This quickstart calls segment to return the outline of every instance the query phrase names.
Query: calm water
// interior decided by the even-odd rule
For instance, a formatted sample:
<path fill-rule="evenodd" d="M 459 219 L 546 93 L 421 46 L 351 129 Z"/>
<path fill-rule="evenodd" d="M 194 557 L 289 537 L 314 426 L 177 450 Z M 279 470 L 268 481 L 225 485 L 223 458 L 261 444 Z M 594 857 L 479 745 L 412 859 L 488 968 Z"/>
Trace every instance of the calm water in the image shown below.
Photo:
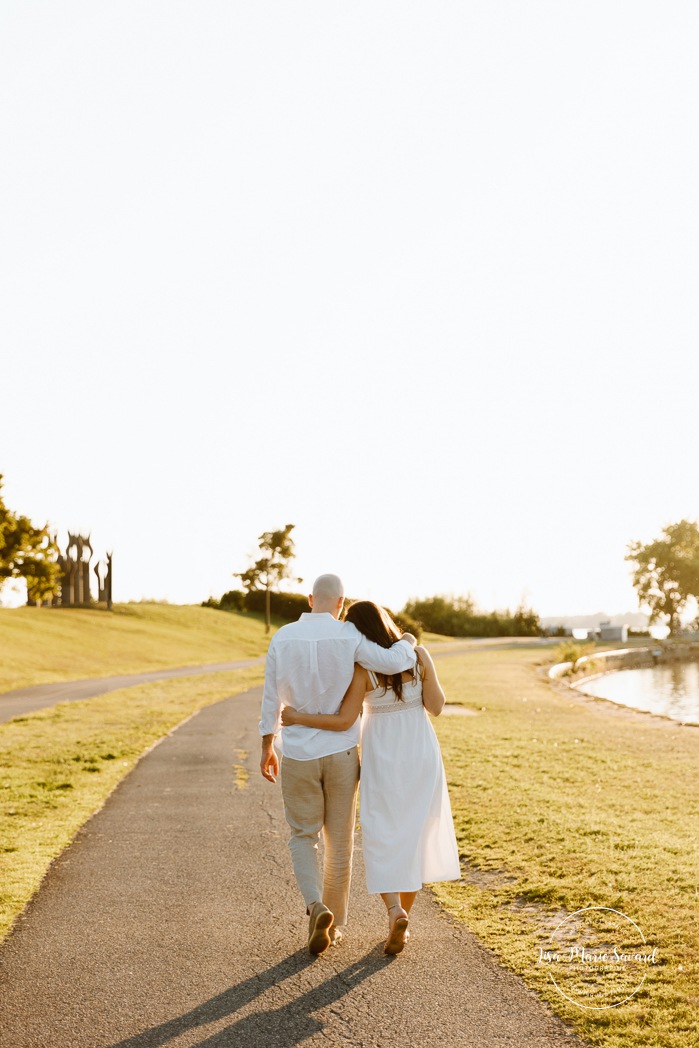
<path fill-rule="evenodd" d="M 683 722 L 699 724 L 699 663 L 690 662 L 649 668 L 625 670 L 608 674 L 590 682 L 582 684 L 582 690 L 590 694 L 641 710 L 661 714 Z"/>

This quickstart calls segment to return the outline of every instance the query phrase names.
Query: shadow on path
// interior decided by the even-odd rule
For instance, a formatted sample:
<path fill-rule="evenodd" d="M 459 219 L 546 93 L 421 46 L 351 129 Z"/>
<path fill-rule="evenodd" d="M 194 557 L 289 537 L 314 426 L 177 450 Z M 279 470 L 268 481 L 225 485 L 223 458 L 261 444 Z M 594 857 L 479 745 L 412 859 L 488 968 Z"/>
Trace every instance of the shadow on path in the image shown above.
<path fill-rule="evenodd" d="M 260 687 L 205 708 L 152 750 L 122 782 L 50 872 L 0 954 L 0 1045 L 13 1048 L 292 1048 L 299 1046 L 363 1045 L 375 1048 L 485 1048 L 582 1048 L 583 1042 L 462 926 L 444 917 L 433 898 L 424 892 L 415 904 L 417 939 L 398 961 L 383 956 L 380 904 L 365 893 L 361 850 L 357 851 L 351 907 L 353 928 L 346 944 L 316 960 L 306 953 L 303 910 L 285 843 L 287 832 L 281 795 L 256 772 Z M 252 774 L 242 787 L 236 783 L 231 762 L 235 758 Z"/>
<path fill-rule="evenodd" d="M 277 1048 L 292 1048 L 314 1034 L 322 1032 L 324 1024 L 311 1014 L 337 1001 L 361 983 L 386 967 L 393 960 L 385 957 L 380 944 L 362 957 L 314 988 L 277 1009 L 266 1008 L 244 1017 L 197 1043 L 197 1048 L 258 1048 L 261 1043 L 273 1044 Z M 186 1013 L 134 1036 L 114 1043 L 110 1048 L 157 1048 L 189 1031 L 229 1017 L 286 979 L 318 963 L 304 948 L 263 972 L 240 983 Z"/>

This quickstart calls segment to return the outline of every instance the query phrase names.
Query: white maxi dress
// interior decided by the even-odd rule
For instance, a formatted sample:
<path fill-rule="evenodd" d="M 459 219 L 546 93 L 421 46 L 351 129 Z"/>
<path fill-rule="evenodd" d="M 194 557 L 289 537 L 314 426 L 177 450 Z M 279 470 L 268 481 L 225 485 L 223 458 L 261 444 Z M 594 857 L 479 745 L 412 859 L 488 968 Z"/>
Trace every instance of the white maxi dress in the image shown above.
<path fill-rule="evenodd" d="M 385 692 L 371 672 L 374 689 L 366 694 L 363 707 L 361 740 L 360 819 L 367 888 L 369 893 L 419 891 L 425 883 L 460 879 L 461 873 L 446 778 L 438 741 L 422 699 L 422 684 L 420 680 L 403 684 L 403 701 L 398 700 L 390 686 Z"/>

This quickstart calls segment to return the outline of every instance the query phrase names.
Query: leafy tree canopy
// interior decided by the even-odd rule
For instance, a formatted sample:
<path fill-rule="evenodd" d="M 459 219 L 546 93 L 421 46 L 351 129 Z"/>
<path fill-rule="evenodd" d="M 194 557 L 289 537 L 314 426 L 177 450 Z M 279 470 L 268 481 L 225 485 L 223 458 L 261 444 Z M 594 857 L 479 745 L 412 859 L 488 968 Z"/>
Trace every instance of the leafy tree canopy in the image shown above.
<path fill-rule="evenodd" d="M 638 541 L 630 543 L 625 559 L 635 565 L 632 578 L 640 603 L 649 608 L 651 624 L 666 616 L 672 636 L 681 629 L 681 614 L 690 598 L 699 598 L 699 527 L 696 521 L 683 520 L 663 528 L 661 537 L 646 545 Z"/>
<path fill-rule="evenodd" d="M 289 579 L 299 583 L 303 580 L 294 576 L 290 566 L 295 554 L 295 545 L 290 533 L 296 525 L 287 523 L 282 529 L 263 533 L 258 539 L 261 556 L 244 572 L 233 574 L 240 579 L 246 593 L 250 594 L 256 591 L 263 591 L 266 595 L 265 611 L 266 615 L 266 630 L 269 632 L 271 608 L 270 595 L 284 580 Z"/>
<path fill-rule="evenodd" d="M 41 600 L 57 593 L 59 589 L 60 568 L 57 562 L 59 552 L 47 526 L 36 528 L 27 517 L 15 513 L 7 507 L 1 492 L 3 478 L 0 474 L 0 585 L 8 578 L 24 578 L 27 582 L 28 597 L 32 600 Z"/>

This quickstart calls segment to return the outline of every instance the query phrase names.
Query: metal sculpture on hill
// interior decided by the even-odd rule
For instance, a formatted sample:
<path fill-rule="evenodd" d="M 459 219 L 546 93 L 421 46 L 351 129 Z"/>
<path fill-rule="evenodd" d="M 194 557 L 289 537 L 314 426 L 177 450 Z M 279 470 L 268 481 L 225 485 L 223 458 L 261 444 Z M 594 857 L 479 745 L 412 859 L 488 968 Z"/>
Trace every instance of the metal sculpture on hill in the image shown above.
<path fill-rule="evenodd" d="M 62 606 L 83 606 L 93 603 L 90 585 L 90 563 L 94 554 L 90 533 L 86 536 L 69 532 L 67 546 L 64 554 L 59 555 L 58 562 L 62 572 L 60 602 Z M 93 567 L 97 580 L 97 601 L 106 603 L 108 608 L 112 608 L 112 552 L 106 554 L 106 561 L 101 561 Z"/>
<path fill-rule="evenodd" d="M 97 579 L 98 587 L 98 601 L 106 603 L 109 610 L 112 606 L 112 552 L 107 552 L 105 560 L 98 562 L 93 569 Z"/>

